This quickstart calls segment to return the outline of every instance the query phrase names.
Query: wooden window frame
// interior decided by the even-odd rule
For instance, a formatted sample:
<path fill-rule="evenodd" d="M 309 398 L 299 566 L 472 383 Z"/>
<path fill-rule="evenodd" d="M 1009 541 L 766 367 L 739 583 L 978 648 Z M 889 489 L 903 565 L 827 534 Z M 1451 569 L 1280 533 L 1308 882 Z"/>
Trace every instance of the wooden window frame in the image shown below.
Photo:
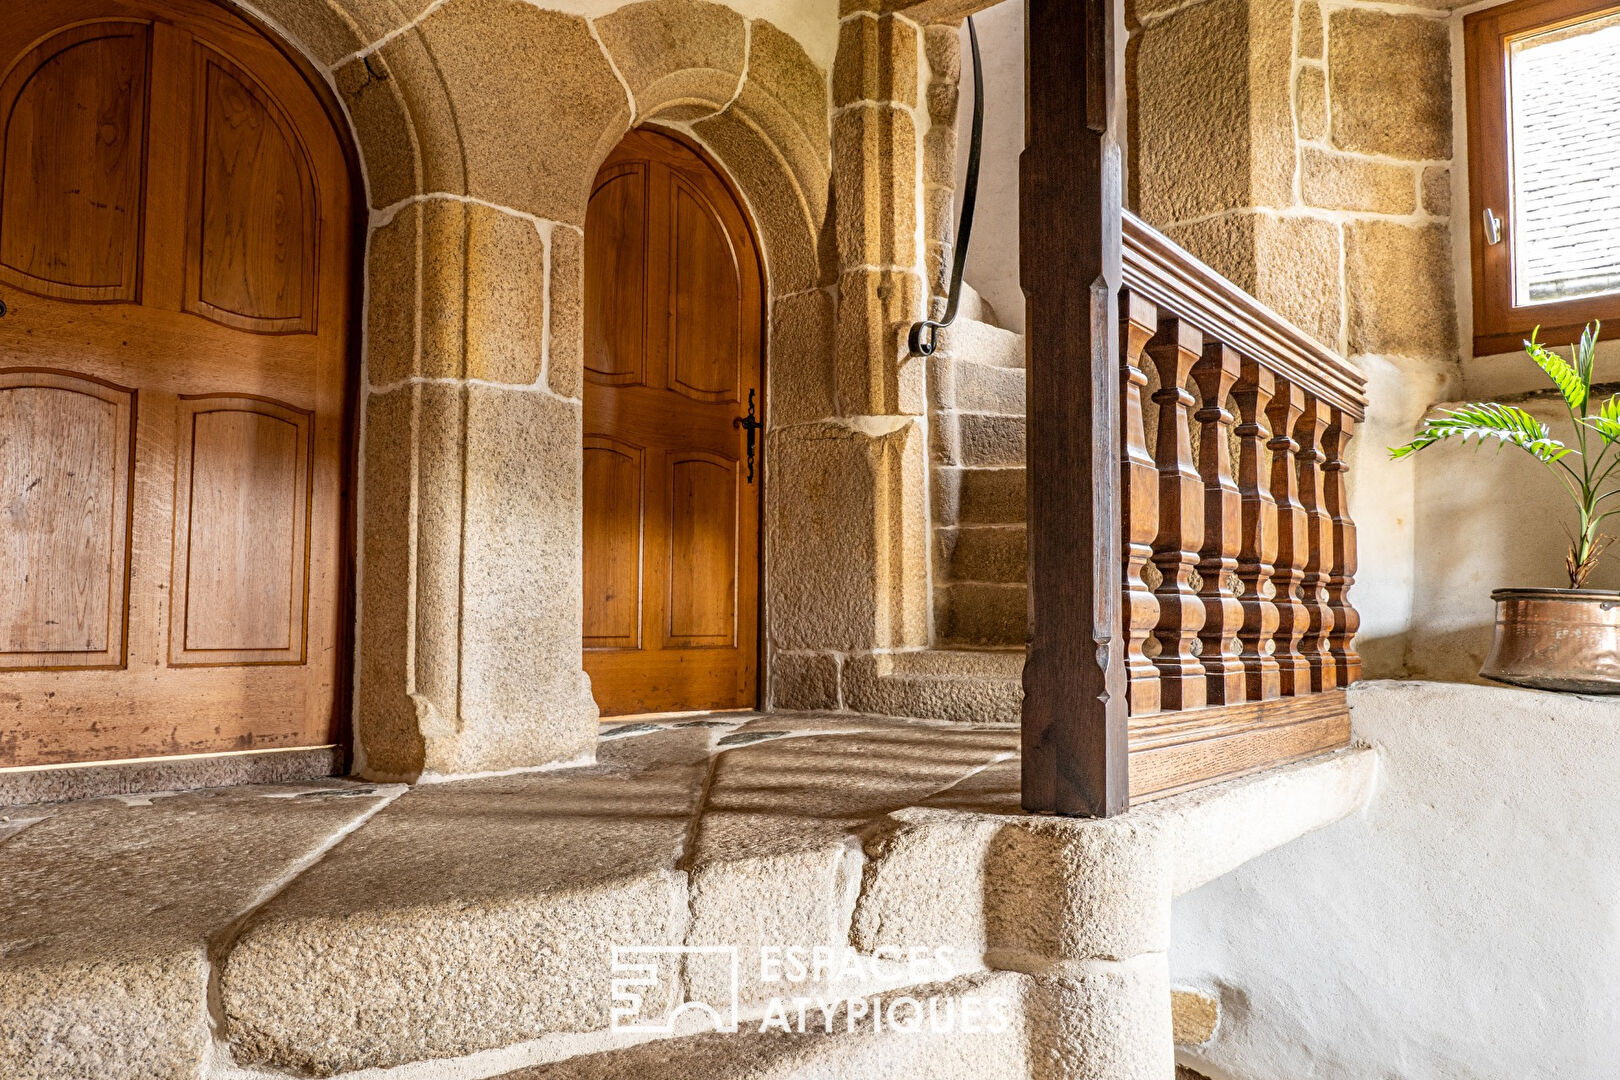
<path fill-rule="evenodd" d="M 1550 30 L 1620 11 L 1618 0 L 1517 0 L 1464 17 L 1473 312 L 1474 356 L 1516 352 L 1538 324 L 1541 328 L 1539 340 L 1551 344 L 1572 344 L 1590 320 L 1603 319 L 1602 338 L 1620 337 L 1620 293 L 1524 306 L 1514 305 L 1512 252 L 1511 161 L 1507 68 L 1508 42 L 1529 33 Z M 1483 214 L 1487 206 L 1500 214 L 1506 231 L 1502 242 L 1488 245 L 1485 241 Z"/>

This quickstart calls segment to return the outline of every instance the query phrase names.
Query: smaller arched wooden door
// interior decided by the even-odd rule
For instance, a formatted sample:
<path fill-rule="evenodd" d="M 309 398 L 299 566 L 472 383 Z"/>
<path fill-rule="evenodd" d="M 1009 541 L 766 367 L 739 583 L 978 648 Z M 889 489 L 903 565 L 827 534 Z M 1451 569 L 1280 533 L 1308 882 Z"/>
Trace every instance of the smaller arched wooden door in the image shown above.
<path fill-rule="evenodd" d="M 699 154 L 673 137 L 644 129 L 630 132 L 596 177 L 585 226 L 584 551 L 584 664 L 603 715 L 754 707 L 757 703 L 760 508 L 762 437 L 763 268 L 744 211 L 725 179 Z"/>
<path fill-rule="evenodd" d="M 0 767 L 317 745 L 340 742 L 347 657 L 346 452 L 352 229 L 349 159 L 321 98 L 297 67 L 249 23 L 205 0 L 40 0 L 10 5 L 0 23 L 0 298 L 9 308 L 0 321 Z"/>

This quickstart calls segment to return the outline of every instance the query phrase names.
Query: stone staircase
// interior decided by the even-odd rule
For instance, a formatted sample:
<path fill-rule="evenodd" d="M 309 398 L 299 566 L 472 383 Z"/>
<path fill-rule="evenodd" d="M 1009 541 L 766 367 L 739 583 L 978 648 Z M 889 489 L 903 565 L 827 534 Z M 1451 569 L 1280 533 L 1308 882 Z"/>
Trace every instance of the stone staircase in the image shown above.
<path fill-rule="evenodd" d="M 1025 382 L 1023 337 L 997 325 L 994 311 L 970 289 L 957 322 L 945 334 L 928 371 L 932 433 L 935 641 L 945 648 L 1023 648 L 1027 625 L 1025 570 Z"/>

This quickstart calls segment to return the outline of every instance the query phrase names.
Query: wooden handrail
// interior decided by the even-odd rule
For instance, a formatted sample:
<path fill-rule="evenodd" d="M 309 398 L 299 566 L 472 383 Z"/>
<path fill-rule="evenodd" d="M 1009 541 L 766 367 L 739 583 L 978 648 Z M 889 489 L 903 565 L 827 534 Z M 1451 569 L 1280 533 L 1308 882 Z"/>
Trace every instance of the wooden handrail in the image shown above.
<path fill-rule="evenodd" d="M 1128 211 L 1123 212 L 1123 283 L 1137 295 L 1197 326 L 1206 335 L 1267 366 L 1274 374 L 1344 410 L 1357 421 L 1364 418 L 1366 377 L 1342 358 Z"/>

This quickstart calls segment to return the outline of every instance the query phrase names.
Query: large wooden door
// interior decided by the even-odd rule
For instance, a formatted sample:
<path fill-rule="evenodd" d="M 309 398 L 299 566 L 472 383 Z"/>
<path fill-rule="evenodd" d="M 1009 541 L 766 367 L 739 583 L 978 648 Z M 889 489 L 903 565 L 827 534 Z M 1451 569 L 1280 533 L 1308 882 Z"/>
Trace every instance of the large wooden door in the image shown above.
<path fill-rule="evenodd" d="M 0 767 L 325 744 L 337 741 L 346 646 L 346 386 L 352 222 L 348 162 L 322 103 L 295 66 L 247 23 L 202 0 L 34 0 L 9 6 L 0 25 L 0 341 Z"/>
<path fill-rule="evenodd" d="M 757 704 L 759 540 L 762 439 L 753 438 L 749 423 L 762 421 L 762 266 L 742 208 L 723 178 L 695 152 L 669 136 L 640 129 L 629 134 L 604 165 L 595 182 L 586 221 L 584 453 L 584 664 L 603 714 L 752 707 Z"/>

